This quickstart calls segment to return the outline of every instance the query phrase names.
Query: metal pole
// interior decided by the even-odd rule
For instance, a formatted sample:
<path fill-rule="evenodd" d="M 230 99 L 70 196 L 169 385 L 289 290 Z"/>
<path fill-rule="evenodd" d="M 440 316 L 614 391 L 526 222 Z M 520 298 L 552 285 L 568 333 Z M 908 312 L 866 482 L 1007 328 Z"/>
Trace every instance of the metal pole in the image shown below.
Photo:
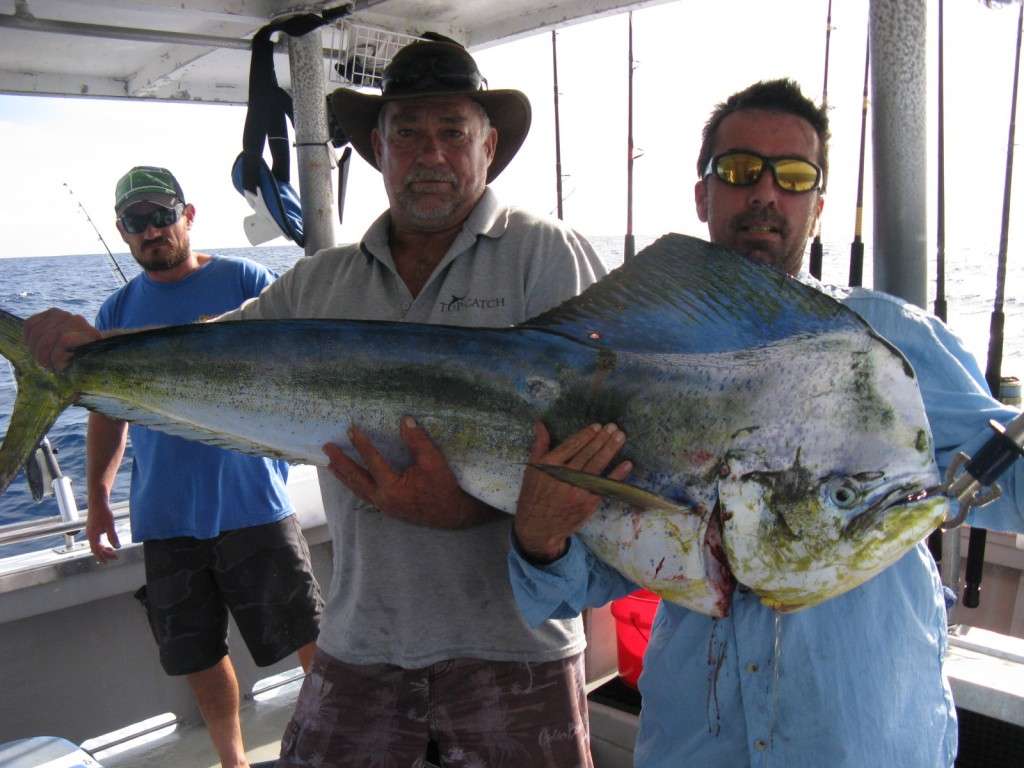
<path fill-rule="evenodd" d="M 557 54 L 556 31 L 552 30 L 551 34 L 552 52 L 553 80 L 554 116 L 555 138 L 555 155 L 556 189 L 557 216 L 559 220 L 563 220 L 563 200 L 562 177 L 560 146 L 560 127 L 559 104 L 558 73 Z"/>
<path fill-rule="evenodd" d="M 632 216 L 633 210 L 633 169 L 634 153 L 633 130 L 633 73 L 634 69 L 633 50 L 632 17 L 632 10 L 628 15 L 628 120 L 627 143 L 627 220 L 624 247 L 624 260 L 629 260 L 635 253 L 635 245 Z"/>
<path fill-rule="evenodd" d="M 926 169 L 927 125 L 926 51 L 927 4 L 924 0 L 870 0 L 873 167 L 885 171 L 874 176 L 874 287 L 922 307 L 927 304 Z"/>
<path fill-rule="evenodd" d="M 331 161 L 333 151 L 330 147 L 327 123 L 325 81 L 322 57 L 321 32 L 317 29 L 300 37 L 288 37 L 288 44 L 300 191 L 303 210 L 303 222 L 306 256 L 335 244 L 333 221 L 334 200 L 331 182 Z"/>

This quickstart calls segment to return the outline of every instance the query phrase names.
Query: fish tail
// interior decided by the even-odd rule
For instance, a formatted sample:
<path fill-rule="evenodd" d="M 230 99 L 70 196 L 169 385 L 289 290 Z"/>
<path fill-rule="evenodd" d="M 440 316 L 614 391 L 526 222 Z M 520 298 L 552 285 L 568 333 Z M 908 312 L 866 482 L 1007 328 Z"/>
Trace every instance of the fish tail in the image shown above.
<path fill-rule="evenodd" d="M 0 310 L 0 354 L 12 363 L 17 387 L 17 395 L 7 432 L 0 447 L 0 495 L 4 492 L 59 415 L 74 399 L 74 394 L 65 379 L 37 365 L 23 339 L 23 321 L 15 316 Z"/>

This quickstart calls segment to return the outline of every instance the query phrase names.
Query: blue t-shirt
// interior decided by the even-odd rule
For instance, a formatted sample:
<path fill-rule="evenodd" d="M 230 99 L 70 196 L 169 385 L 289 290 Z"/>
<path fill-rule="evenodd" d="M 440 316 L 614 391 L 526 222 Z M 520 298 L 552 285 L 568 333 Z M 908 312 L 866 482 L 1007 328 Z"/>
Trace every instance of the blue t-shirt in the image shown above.
<path fill-rule="evenodd" d="M 273 522 L 289 516 L 293 510 L 286 490 L 287 466 L 286 462 L 255 457 L 194 442 L 131 424 L 129 431 L 134 453 L 130 489 L 132 539 L 139 541 L 185 536 L 201 539 L 212 538 L 225 531 Z M 233 309 L 260 292 L 273 281 L 273 273 L 260 265 L 244 259 L 216 257 L 182 280 L 166 284 L 153 281 L 143 272 L 105 300 L 95 320 L 99 330 L 140 328 L 145 326 L 186 324 Z"/>

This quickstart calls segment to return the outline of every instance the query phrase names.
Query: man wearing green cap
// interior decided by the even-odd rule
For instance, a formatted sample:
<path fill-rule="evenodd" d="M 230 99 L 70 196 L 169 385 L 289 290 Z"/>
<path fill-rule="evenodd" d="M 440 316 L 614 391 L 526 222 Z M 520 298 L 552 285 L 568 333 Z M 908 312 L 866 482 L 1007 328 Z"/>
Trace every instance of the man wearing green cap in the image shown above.
<path fill-rule="evenodd" d="M 135 595 L 145 607 L 166 673 L 187 677 L 223 766 L 248 766 L 240 728 L 238 683 L 227 650 L 227 614 L 230 609 L 256 663 L 265 667 L 296 651 L 305 668 L 312 657 L 322 602 L 309 560 L 309 553 L 286 491 L 287 464 L 211 447 L 92 412 L 87 432 L 88 542 L 99 563 L 113 559 L 119 545 L 109 497 L 130 433 L 133 450 L 130 500 L 132 539 L 143 542 L 147 584 Z M 128 171 L 116 184 L 115 203 L 118 230 L 143 271 L 103 302 L 93 330 L 84 320 L 55 309 L 29 319 L 28 326 L 44 336 L 56 321 L 77 320 L 77 337 L 84 342 L 107 330 L 190 323 L 232 309 L 259 293 L 273 281 L 273 273 L 253 261 L 193 252 L 189 236 L 196 213 L 174 176 L 166 169 L 141 165 Z M 58 366 L 67 361 L 52 358 L 46 362 Z"/>

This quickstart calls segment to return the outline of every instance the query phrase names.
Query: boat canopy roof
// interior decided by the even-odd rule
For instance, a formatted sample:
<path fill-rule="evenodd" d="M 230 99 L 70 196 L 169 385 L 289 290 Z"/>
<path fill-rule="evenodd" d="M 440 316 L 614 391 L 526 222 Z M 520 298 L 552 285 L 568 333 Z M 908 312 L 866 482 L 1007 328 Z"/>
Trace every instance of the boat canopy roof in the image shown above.
<path fill-rule="evenodd" d="M 247 103 L 250 38 L 266 24 L 295 13 L 344 11 L 342 19 L 322 31 L 328 80 L 339 83 L 337 63 L 353 53 L 353 29 L 367 28 L 415 36 L 431 30 L 451 37 L 471 48 L 479 48 L 560 26 L 655 3 L 620 0 L 573 0 L 556 3 L 546 0 L 375 0 L 308 2 L 300 0 L 12 0 L 0 4 L 14 9 L 0 13 L 0 93 L 82 97 L 125 98 L 239 104 Z M 278 46 L 282 60 L 276 67 L 282 87 L 290 87 L 285 46 Z"/>

